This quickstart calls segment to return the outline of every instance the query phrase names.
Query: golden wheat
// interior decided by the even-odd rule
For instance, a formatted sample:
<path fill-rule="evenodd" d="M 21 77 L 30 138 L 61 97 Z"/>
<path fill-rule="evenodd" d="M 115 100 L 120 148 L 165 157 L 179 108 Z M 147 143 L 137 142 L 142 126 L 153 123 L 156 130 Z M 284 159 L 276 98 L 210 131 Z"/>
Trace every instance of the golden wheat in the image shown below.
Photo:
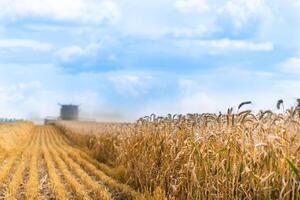
<path fill-rule="evenodd" d="M 70 122 L 60 121 L 54 126 L 35 126 L 29 122 L 21 122 L 0 124 L 0 198 L 11 199 L 117 199 L 157 200 L 214 199 L 290 199 L 295 200 L 300 198 L 300 107 L 288 109 L 285 113 L 274 113 L 268 110 L 254 113 L 249 110 L 242 111 L 242 106 L 249 102 L 241 103 L 237 113 L 231 108 L 224 114 L 191 114 L 160 117 L 153 115 L 142 118 L 136 122 L 123 124 L 107 123 Z"/>
<path fill-rule="evenodd" d="M 155 199 L 159 198 L 176 199 L 276 199 L 298 199 L 300 195 L 300 171 L 300 114 L 298 108 L 292 108 L 281 114 L 277 114 L 270 111 L 262 111 L 256 114 L 248 110 L 235 113 L 233 109 L 228 109 L 227 114 L 194 114 L 159 117 L 153 115 L 143 118 L 132 124 L 115 124 L 68 122 L 62 121 L 55 124 L 64 132 L 66 137 L 83 148 L 91 155 L 99 161 L 112 167 L 103 168 L 100 173 L 113 175 L 113 169 L 121 169 L 118 180 L 122 180 L 138 190 L 145 192 L 145 196 Z M 98 165 L 83 162 L 89 156 L 84 152 L 80 154 L 74 150 L 66 151 L 71 157 L 102 180 L 106 180 L 97 171 Z M 111 153 L 107 153 L 105 149 L 109 149 Z"/>

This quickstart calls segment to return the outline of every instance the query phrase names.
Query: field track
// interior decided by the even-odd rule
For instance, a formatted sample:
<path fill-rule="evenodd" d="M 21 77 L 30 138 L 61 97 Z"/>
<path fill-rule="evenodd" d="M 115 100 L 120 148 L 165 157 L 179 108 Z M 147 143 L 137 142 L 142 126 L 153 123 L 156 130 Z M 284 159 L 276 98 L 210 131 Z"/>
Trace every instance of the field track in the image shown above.
<path fill-rule="evenodd" d="M 9 200 L 18 199 L 87 199 L 99 199 L 103 200 L 112 199 L 140 199 L 140 195 L 136 192 L 126 185 L 120 183 L 103 172 L 95 165 L 95 161 L 88 156 L 85 152 L 74 146 L 62 135 L 58 129 L 53 126 L 36 126 L 30 136 L 30 139 L 4 160 L 0 160 L 0 199 L 5 199 Z"/>

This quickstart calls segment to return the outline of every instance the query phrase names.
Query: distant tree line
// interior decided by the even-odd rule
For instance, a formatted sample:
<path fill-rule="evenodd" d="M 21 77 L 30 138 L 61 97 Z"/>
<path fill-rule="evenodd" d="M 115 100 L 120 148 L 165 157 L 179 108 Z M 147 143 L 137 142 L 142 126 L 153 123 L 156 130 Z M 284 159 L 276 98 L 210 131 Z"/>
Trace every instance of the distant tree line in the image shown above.
<path fill-rule="evenodd" d="M 21 121 L 24 121 L 24 119 L 9 118 L 0 118 L 0 123 L 4 123 L 2 122 L 9 123 Z"/>

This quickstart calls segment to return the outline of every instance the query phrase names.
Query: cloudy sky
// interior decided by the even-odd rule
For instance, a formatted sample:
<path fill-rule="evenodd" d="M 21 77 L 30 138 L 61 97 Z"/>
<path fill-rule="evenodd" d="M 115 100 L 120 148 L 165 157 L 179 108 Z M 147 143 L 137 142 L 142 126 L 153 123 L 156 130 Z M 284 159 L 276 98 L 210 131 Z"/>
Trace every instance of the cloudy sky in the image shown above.
<path fill-rule="evenodd" d="M 48 116 L 56 116 L 59 108 L 57 103 L 75 103 L 81 105 L 82 117 L 95 117 L 101 120 L 132 120 L 147 114 L 155 113 L 159 114 L 197 112 L 215 112 L 233 106 L 244 100 L 253 100 L 252 109 L 273 109 L 277 100 L 282 97 L 290 106 L 300 94 L 300 0 L 294 0 L 80 0 L 0 0 L 0 116 L 6 117 L 41 118 Z"/>

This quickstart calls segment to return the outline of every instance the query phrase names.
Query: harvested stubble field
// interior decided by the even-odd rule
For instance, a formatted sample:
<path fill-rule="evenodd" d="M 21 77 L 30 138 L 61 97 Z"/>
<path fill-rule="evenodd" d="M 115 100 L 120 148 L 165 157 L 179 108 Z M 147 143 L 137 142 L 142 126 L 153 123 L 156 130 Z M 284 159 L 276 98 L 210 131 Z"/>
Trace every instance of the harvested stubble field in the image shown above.
<path fill-rule="evenodd" d="M 55 126 L 34 126 L 29 123 L 17 124 L 8 125 L 14 130 L 14 139 L 23 141 L 4 150 L 1 158 L 0 173 L 0 199 L 14 200 L 15 199 L 103 199 L 141 199 L 140 194 L 136 192 L 126 185 L 120 183 L 107 175 L 97 167 L 97 162 L 91 158 L 83 151 L 73 146 Z M 5 145 L 6 141 L 0 141 L 0 146 Z"/>

